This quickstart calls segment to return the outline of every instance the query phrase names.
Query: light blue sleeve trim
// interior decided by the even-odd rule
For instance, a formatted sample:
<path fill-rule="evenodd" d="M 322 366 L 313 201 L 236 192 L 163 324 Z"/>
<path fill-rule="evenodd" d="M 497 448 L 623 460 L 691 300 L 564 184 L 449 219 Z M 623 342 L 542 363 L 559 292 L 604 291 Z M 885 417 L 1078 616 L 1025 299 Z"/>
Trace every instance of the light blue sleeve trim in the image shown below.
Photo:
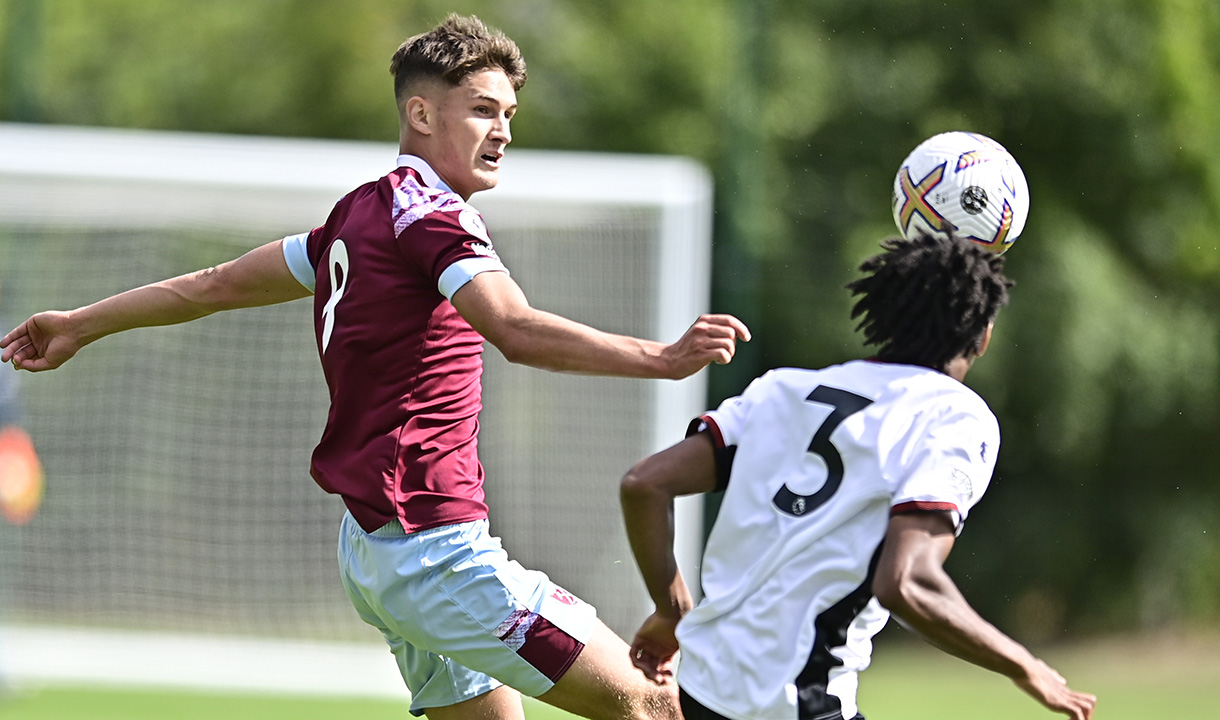
<path fill-rule="evenodd" d="M 477 275 L 484 272 L 495 271 L 509 273 L 507 269 L 499 259 L 488 257 L 478 257 L 460 260 L 449 266 L 441 275 L 438 282 L 438 290 L 448 299 L 452 299 L 453 294 Z"/>
<path fill-rule="evenodd" d="M 312 293 L 316 288 L 316 271 L 309 259 L 307 249 L 307 242 L 308 232 L 282 238 L 282 250 L 288 267 L 296 279 Z"/>

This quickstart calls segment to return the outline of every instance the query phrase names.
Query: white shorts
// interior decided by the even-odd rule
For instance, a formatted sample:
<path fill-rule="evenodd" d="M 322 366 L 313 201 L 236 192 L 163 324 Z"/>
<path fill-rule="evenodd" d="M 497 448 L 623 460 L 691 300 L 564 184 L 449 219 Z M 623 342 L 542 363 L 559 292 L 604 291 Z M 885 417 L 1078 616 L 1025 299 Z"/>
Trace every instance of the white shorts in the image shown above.
<path fill-rule="evenodd" d="M 593 631 L 596 609 L 551 582 L 544 573 L 528 570 L 507 557 L 499 539 L 489 535 L 487 520 L 444 526 L 407 534 L 395 522 L 370 534 L 362 530 L 349 513 L 344 518 L 340 532 L 338 556 L 342 581 L 352 603 L 363 620 L 383 632 L 412 696 L 411 712 L 419 716 L 429 707 L 445 707 L 480 695 L 505 684 L 531 697 L 548 691 L 576 659 Z"/>

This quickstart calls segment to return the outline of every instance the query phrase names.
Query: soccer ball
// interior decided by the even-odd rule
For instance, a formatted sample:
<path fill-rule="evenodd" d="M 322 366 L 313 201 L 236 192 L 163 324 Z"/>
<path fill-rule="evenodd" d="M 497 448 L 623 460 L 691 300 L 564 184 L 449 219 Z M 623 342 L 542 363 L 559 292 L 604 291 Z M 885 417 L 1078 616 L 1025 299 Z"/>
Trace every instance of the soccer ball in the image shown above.
<path fill-rule="evenodd" d="M 1011 154 L 997 142 L 981 134 L 965 132 L 946 132 L 932 137 L 919 144 L 903 162 L 894 180 L 893 197 L 893 217 L 903 236 L 911 237 L 922 231 L 942 236 L 947 228 L 997 253 L 1004 253 L 1024 230 L 1029 210 L 1028 186 L 1022 170 Z"/>

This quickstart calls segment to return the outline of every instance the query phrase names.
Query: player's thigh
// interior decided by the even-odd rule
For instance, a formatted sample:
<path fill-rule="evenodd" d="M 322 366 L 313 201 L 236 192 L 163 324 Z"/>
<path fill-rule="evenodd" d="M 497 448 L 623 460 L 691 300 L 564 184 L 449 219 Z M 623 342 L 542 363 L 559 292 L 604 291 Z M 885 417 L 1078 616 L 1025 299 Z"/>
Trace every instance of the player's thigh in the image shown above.
<path fill-rule="evenodd" d="M 519 693 L 508 686 L 500 686 L 494 690 L 474 698 L 450 706 L 429 708 L 424 712 L 428 720 L 524 720 L 524 713 Z"/>
<path fill-rule="evenodd" d="M 451 658 L 430 649 L 414 624 L 419 621 L 427 622 L 438 619 L 428 613 L 429 608 L 408 589 L 412 586 L 426 584 L 428 573 L 421 568 L 413 572 L 408 569 L 420 566 L 417 542 L 407 542 L 404 535 L 377 537 L 363 532 L 348 513 L 341 529 L 338 553 L 341 580 L 353 606 L 364 621 L 381 631 L 395 659 L 402 677 L 412 695 L 411 711 L 417 714 L 436 708 L 462 706 L 498 689 L 502 683 L 493 677 L 469 668 Z M 401 604 L 417 608 L 425 617 L 402 623 L 402 611 L 392 611 Z"/>
<path fill-rule="evenodd" d="M 404 639 L 412 652 L 399 659 L 406 675 L 420 675 L 413 670 L 417 660 L 443 658 L 454 676 L 460 666 L 534 697 L 547 691 L 579 655 L 597 618 L 594 609 L 552 583 L 544 573 L 528 570 L 508 558 L 498 539 L 488 534 L 485 520 L 426 530 L 410 535 L 363 534 L 349 527 L 352 536 L 342 551 L 345 579 L 375 612 L 381 627 Z M 457 702 L 490 691 L 490 687 L 473 684 Z"/>
<path fill-rule="evenodd" d="M 537 698 L 567 711 L 592 719 L 650 719 L 681 720 L 677 702 L 677 689 L 674 683 L 659 685 L 647 679 L 630 661 L 628 645 L 599 620 L 595 625 L 589 640 L 576 660 L 550 691 Z"/>
<path fill-rule="evenodd" d="M 506 556 L 498 539 L 486 534 L 485 525 L 471 527 L 460 548 L 446 557 L 442 572 L 435 572 L 425 594 L 416 599 L 416 614 L 428 619 L 418 627 L 424 644 L 432 650 L 493 677 L 527 695 L 536 696 L 548 691 L 580 654 L 596 622 L 596 609 L 554 584 L 544 573 L 527 569 Z"/>

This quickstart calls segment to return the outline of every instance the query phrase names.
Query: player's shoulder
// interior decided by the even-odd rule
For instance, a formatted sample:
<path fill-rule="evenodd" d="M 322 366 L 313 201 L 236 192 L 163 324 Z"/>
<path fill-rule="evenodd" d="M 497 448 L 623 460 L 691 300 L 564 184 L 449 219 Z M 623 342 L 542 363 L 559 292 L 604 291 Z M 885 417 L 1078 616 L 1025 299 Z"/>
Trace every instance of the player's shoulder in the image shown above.
<path fill-rule="evenodd" d="M 792 367 L 782 367 L 769 370 L 752 381 L 743 394 L 747 398 L 759 399 L 766 397 L 785 395 L 800 395 L 807 394 L 812 387 L 816 384 L 819 371 L 811 369 Z"/>
<path fill-rule="evenodd" d="M 381 181 L 387 184 L 394 194 L 395 204 L 402 210 L 429 214 L 458 213 L 466 211 L 477 213 L 478 211 L 459 195 L 443 184 L 431 184 L 414 168 L 403 166 L 383 177 Z"/>
<path fill-rule="evenodd" d="M 927 422 L 956 424 L 965 422 L 981 429 L 986 428 L 987 434 L 997 436 L 999 432 L 998 420 L 986 401 L 969 386 L 945 374 L 930 370 L 926 372 L 916 372 L 894 383 L 890 390 L 896 395 L 895 405 L 899 405 L 910 415 L 923 417 Z"/>
<path fill-rule="evenodd" d="M 393 195 L 393 214 L 399 234 L 409 229 L 414 232 L 439 231 L 457 231 L 489 242 L 487 226 L 480 212 L 454 192 L 444 187 L 430 187 L 409 172 L 392 174 L 386 177 Z"/>
<path fill-rule="evenodd" d="M 846 391 L 872 393 L 871 388 L 879 384 L 878 378 L 864 366 L 853 362 L 819 368 L 783 367 L 771 369 L 755 379 L 747 389 L 746 395 L 800 395 L 801 399 L 819 385 L 830 385 Z"/>
<path fill-rule="evenodd" d="M 874 398 L 883 393 L 886 387 L 911 376 L 914 368 L 860 360 L 854 360 L 818 368 L 783 367 L 772 370 L 760 377 L 758 382 L 761 387 L 790 389 L 796 391 L 806 388 L 810 390 L 819 385 L 828 385 L 844 390 Z"/>
<path fill-rule="evenodd" d="M 371 195 L 376 194 L 378 186 L 385 178 L 364 183 L 345 193 L 336 199 L 328 218 L 328 222 L 332 224 L 345 218 L 353 212 L 355 207 L 363 200 Z"/>
<path fill-rule="evenodd" d="M 883 404 L 904 405 L 913 412 L 934 409 L 955 412 L 966 412 L 986 418 L 995 418 L 984 399 L 968 386 L 944 373 L 926 367 L 869 360 L 854 360 L 824 369 L 820 375 L 821 380 L 868 397 Z"/>

